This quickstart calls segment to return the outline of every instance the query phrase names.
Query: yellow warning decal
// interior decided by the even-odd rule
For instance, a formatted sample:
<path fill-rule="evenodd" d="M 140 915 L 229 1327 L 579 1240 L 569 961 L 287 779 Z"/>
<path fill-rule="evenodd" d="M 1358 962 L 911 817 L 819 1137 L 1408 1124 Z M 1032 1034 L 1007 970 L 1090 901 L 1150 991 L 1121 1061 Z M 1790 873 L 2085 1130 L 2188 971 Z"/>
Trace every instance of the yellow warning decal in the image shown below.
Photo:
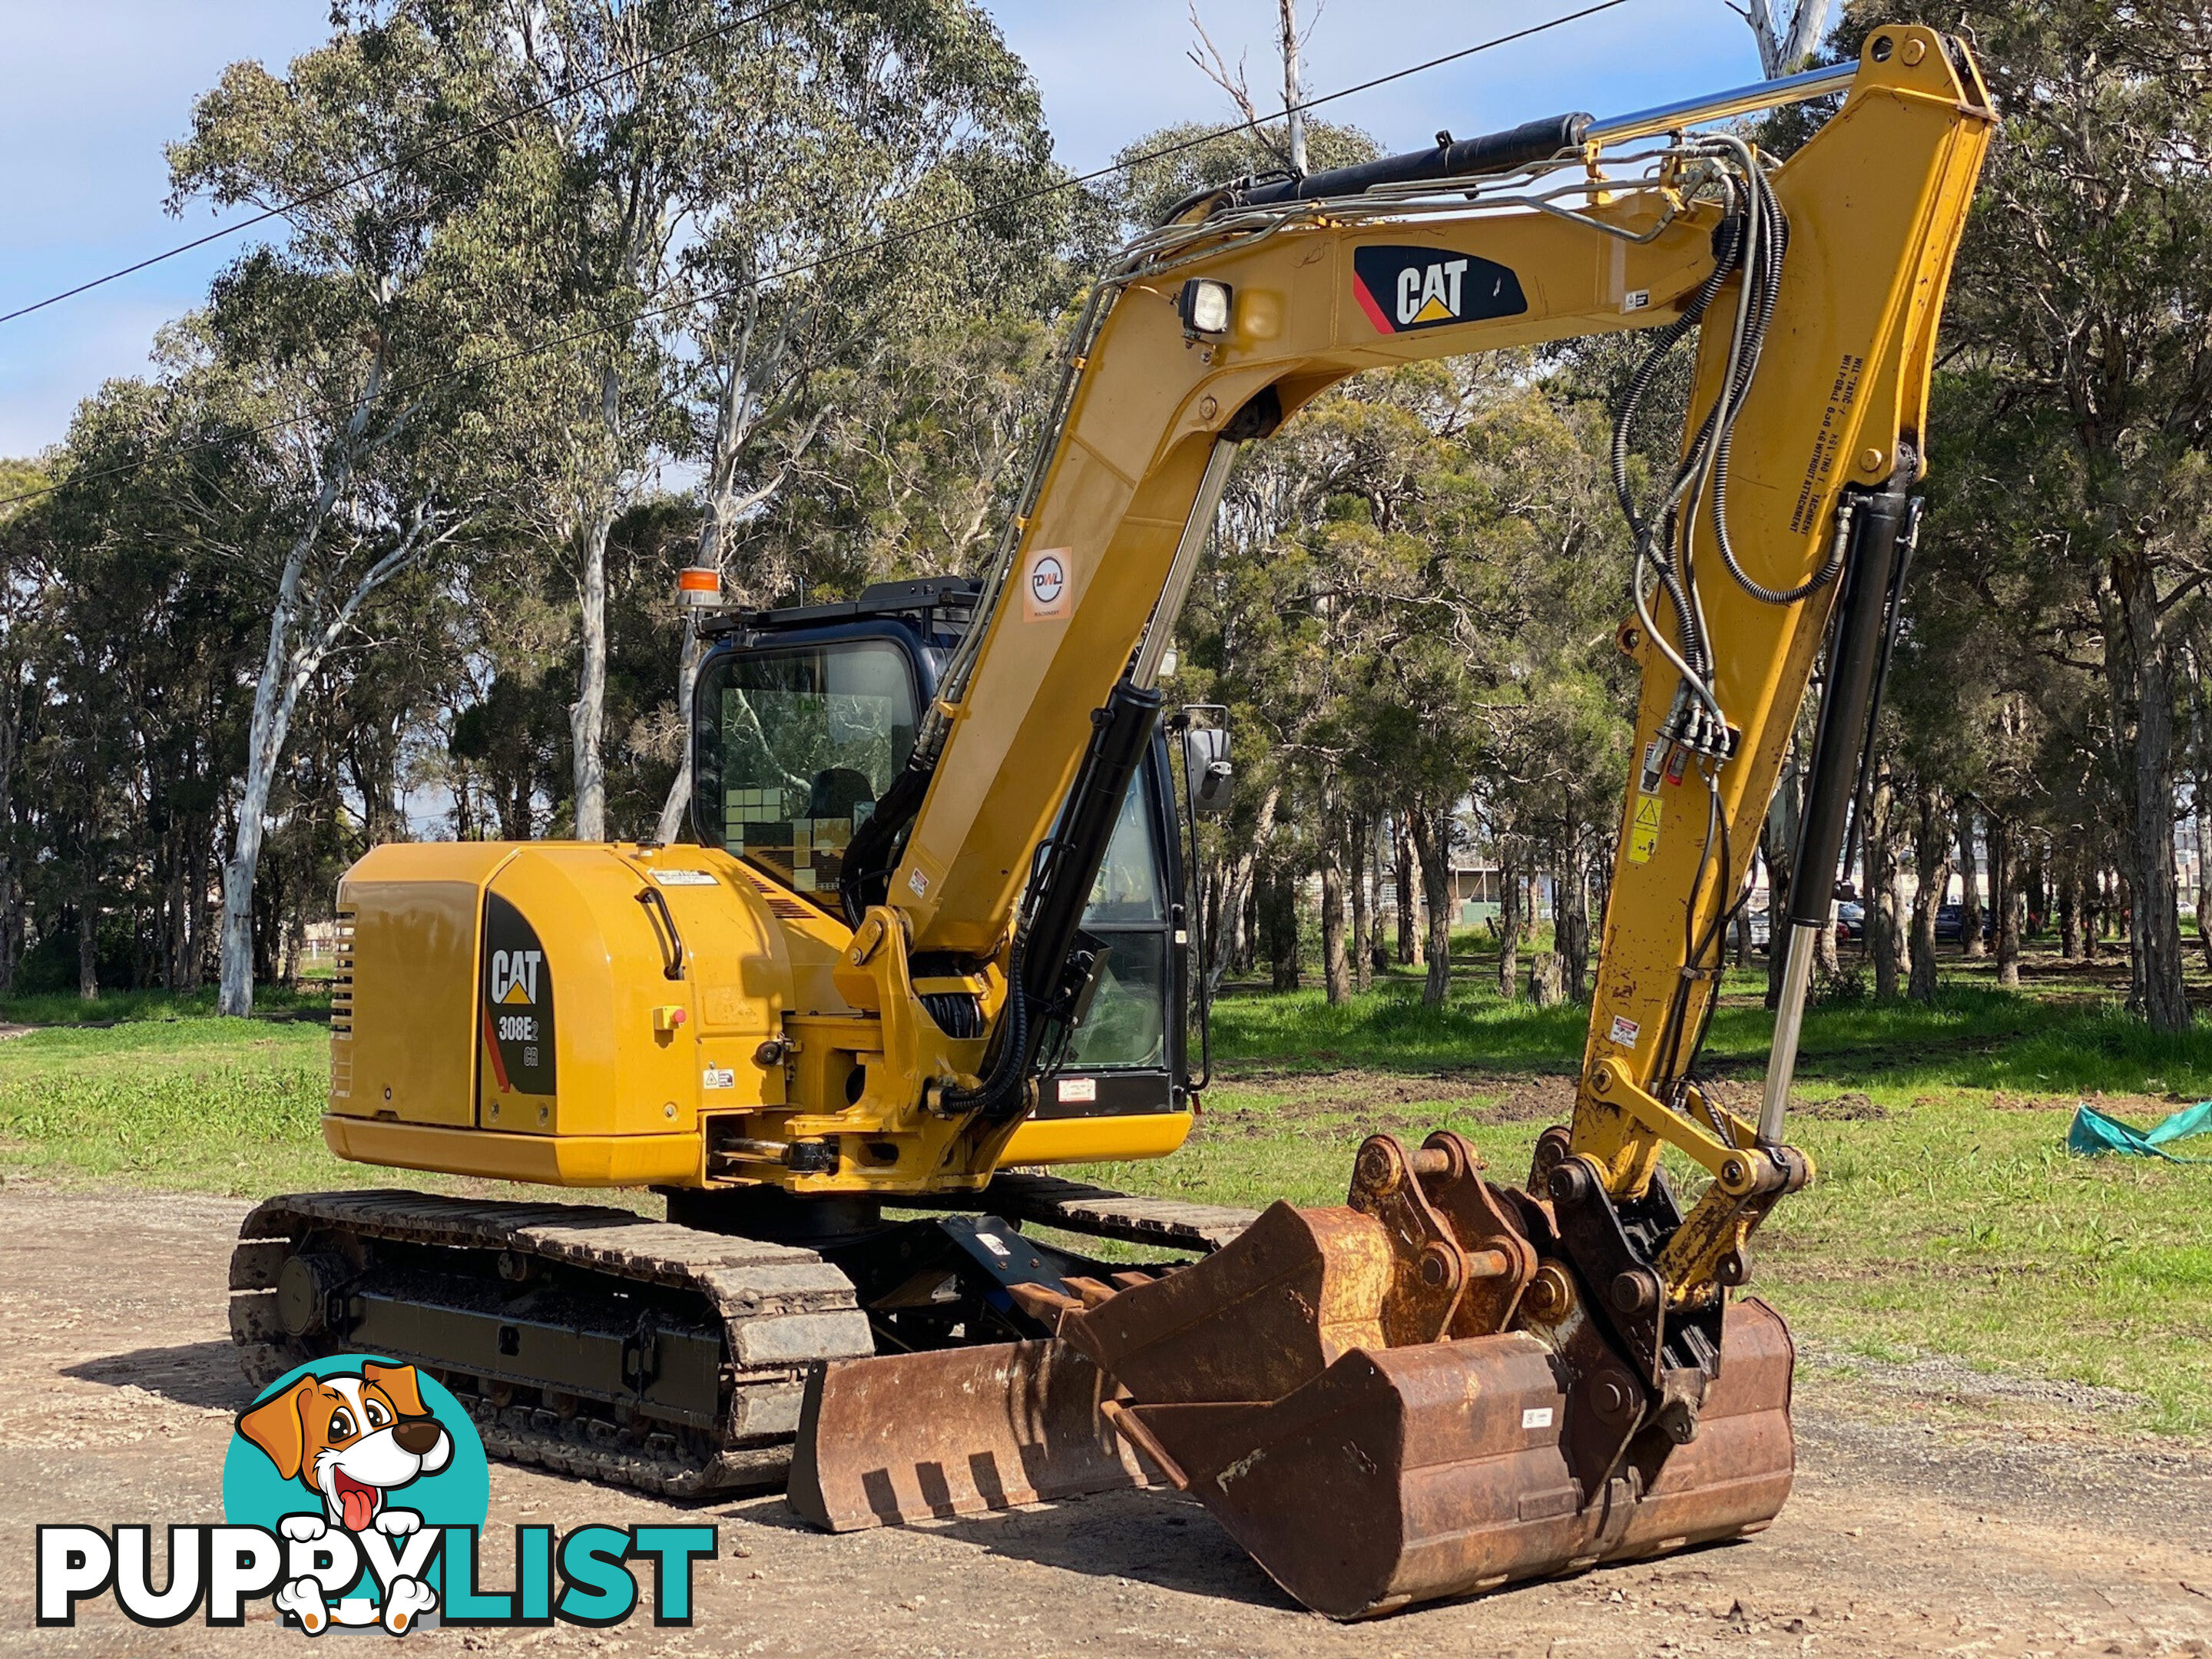
<path fill-rule="evenodd" d="M 1641 864 L 1648 862 L 1656 852 L 1659 839 L 1661 823 L 1661 802 L 1658 795 L 1639 794 L 1631 826 L 1628 855 L 1631 863 Z"/>

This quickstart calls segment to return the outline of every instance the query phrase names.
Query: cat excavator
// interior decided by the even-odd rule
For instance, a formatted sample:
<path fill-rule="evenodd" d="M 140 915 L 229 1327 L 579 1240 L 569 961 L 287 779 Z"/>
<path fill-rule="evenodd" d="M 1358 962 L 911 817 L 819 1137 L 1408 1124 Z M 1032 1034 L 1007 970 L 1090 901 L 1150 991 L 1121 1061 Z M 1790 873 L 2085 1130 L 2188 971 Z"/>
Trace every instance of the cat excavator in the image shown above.
<path fill-rule="evenodd" d="M 1753 1232 L 1814 1170 L 1783 1133 L 1802 1009 L 1915 541 L 1933 341 L 1994 112 L 1968 50 L 1926 27 L 1872 30 L 1856 62 L 1607 120 L 1572 114 L 1312 176 L 1243 177 L 1193 194 L 1124 251 L 1077 319 L 1045 434 L 985 578 L 884 584 L 842 604 L 712 613 L 696 692 L 694 842 L 398 844 L 374 848 L 343 878 L 326 1143 L 343 1159 L 549 1188 L 653 1188 L 665 1219 L 621 1207 L 362 1189 L 271 1198 L 245 1222 L 230 1274 L 233 1333 L 258 1383 L 322 1353 L 372 1351 L 426 1367 L 468 1406 L 493 1454 L 681 1498 L 784 1483 L 803 1516 L 842 1529 L 1165 1482 L 1194 1495 L 1292 1596 L 1339 1619 L 1755 1532 L 1777 1515 L 1792 1483 L 1791 1343 L 1781 1317 L 1746 1291 Z M 1494 1184 L 1467 1139 L 1367 1139 L 1341 1206 L 1247 1212 L 1143 1199 L 1048 1173 L 1050 1167 L 1167 1156 L 1190 1133 L 1206 1077 L 1194 823 L 1231 785 L 1220 711 L 1166 707 L 1175 631 L 1236 457 L 1348 376 L 1419 361 L 1633 330 L 1650 346 L 1626 388 L 1612 461 L 1635 553 L 1617 646 L 1641 671 L 1635 735 L 1572 1120 L 1542 1134 L 1525 1185 Z M 1820 690 L 1772 1054 L 1755 1121 L 1697 1080 L 1727 929 L 1749 893 L 1753 844 L 1817 665 Z M 1679 460 L 1653 471 L 1632 461 L 1636 422 L 1676 345 L 1695 359 Z M 1819 130 L 1778 161 L 1729 118 L 1826 99 Z M 1098 1238 L 1159 1246 L 1145 1262 L 1086 1255 Z"/>

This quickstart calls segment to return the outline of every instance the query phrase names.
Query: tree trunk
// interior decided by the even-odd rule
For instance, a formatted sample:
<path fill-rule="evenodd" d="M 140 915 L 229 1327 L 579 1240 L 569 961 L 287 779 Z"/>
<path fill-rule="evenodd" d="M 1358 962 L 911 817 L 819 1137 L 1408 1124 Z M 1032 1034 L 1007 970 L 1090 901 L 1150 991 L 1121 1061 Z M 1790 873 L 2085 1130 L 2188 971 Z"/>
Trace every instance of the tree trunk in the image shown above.
<path fill-rule="evenodd" d="M 1772 809 L 1762 824 L 1760 854 L 1766 863 L 1769 884 L 1767 903 L 1768 928 L 1767 984 L 1764 1002 L 1770 1012 L 1779 1007 L 1785 957 L 1787 905 L 1792 865 L 1782 845 L 1784 832 Z"/>
<path fill-rule="evenodd" d="M 2070 839 L 2061 848 L 2057 861 L 2057 904 L 2060 944 L 2063 958 L 2069 961 L 2079 960 L 2082 954 L 2081 854 L 2078 842 Z"/>
<path fill-rule="evenodd" d="M 1420 870 L 1426 914 L 1425 953 L 1427 973 L 1423 995 L 1424 1006 L 1443 1006 L 1449 999 L 1450 959 L 1449 927 L 1450 911 L 1449 806 L 1433 811 L 1416 805 L 1406 812 L 1410 840 Z"/>
<path fill-rule="evenodd" d="M 2148 559 L 2138 547 L 2113 561 L 2113 589 L 2124 621 L 2120 651 L 2107 629 L 2107 672 L 2119 694 L 2114 708 L 2130 789 L 2127 829 L 2130 854 L 2130 920 L 2144 1015 L 2154 1031 L 2183 1031 L 2191 1022 L 2185 991 L 2173 841 L 2174 815 L 2173 708 L 2155 580 Z M 2125 714 L 2133 713 L 2131 742 Z"/>
<path fill-rule="evenodd" d="M 2206 859 L 2205 808 L 2208 789 L 2212 789 L 2212 776 L 2200 773 L 2197 781 L 2193 828 L 2197 853 L 2196 921 L 2197 934 L 2208 969 L 2212 969 L 2212 868 L 2208 868 Z"/>
<path fill-rule="evenodd" d="M 76 927 L 79 995 L 82 1001 L 95 1002 L 100 995 L 97 971 L 97 941 L 99 908 L 97 888 L 88 885 L 80 893 L 76 908 Z"/>
<path fill-rule="evenodd" d="M 1578 1004 L 1589 995 L 1589 921 L 1587 887 L 1580 837 L 1571 837 L 1561 862 L 1561 870 L 1555 881 L 1555 946 L 1564 963 L 1565 995 Z"/>
<path fill-rule="evenodd" d="M 1979 856 L 1977 850 L 1975 815 L 1971 804 L 1961 804 L 1958 826 L 1959 867 L 1962 885 L 1960 908 L 1962 955 L 1970 959 L 1978 959 L 1985 954 L 1982 929 L 1983 908 L 1980 879 Z"/>
<path fill-rule="evenodd" d="M 1769 921 L 1768 980 L 1764 1006 L 1771 1012 L 1779 1007 L 1786 954 L 1786 915 L 1802 815 L 1800 788 L 1802 772 L 1795 757 L 1793 737 L 1792 751 L 1779 771 L 1774 794 L 1760 827 L 1760 848 L 1769 872 Z"/>
<path fill-rule="evenodd" d="M 1238 960 L 1250 960 L 1256 948 L 1257 920 L 1245 921 L 1255 876 L 1271 841 L 1279 800 L 1280 785 L 1271 785 L 1262 798 L 1257 814 L 1251 845 L 1237 863 L 1222 900 L 1223 925 L 1214 941 L 1214 957 L 1209 969 L 1209 994 L 1216 994 L 1232 964 Z"/>
<path fill-rule="evenodd" d="M 2021 942 L 2019 875 L 2019 827 L 2015 822 L 1992 815 L 1987 819 L 1987 848 L 1991 892 L 1993 939 L 1998 985 L 2016 988 L 2020 982 L 2019 960 Z"/>
<path fill-rule="evenodd" d="M 606 548 L 613 521 L 613 503 L 611 497 L 586 526 L 580 587 L 581 663 L 577 701 L 571 706 L 574 837 L 585 842 L 606 840 L 605 781 L 603 750 L 608 641 L 606 622 Z"/>
<path fill-rule="evenodd" d="M 1356 814 L 1348 822 L 1349 879 L 1352 922 L 1347 947 L 1351 960 L 1352 989 L 1363 993 L 1371 988 L 1374 968 L 1368 942 L 1371 926 L 1370 869 L 1372 860 L 1371 824 Z"/>
<path fill-rule="evenodd" d="M 2027 839 L 2025 852 L 2026 870 L 2023 895 L 2025 912 L 2023 939 L 2039 936 L 2047 925 L 2050 914 L 2048 861 L 2045 855 L 2045 839 L 2041 833 L 2024 830 Z"/>
<path fill-rule="evenodd" d="M 1737 910 L 1730 929 L 1731 938 L 1729 949 L 1734 966 L 1739 969 L 1747 968 L 1752 952 L 1752 934 L 1751 908 L 1747 898 L 1743 906 Z"/>
<path fill-rule="evenodd" d="M 1881 1001 L 1894 1001 L 1899 997 L 1899 957 L 1905 933 L 1899 903 L 1895 786 L 1890 769 L 1882 766 L 1869 778 L 1862 860 L 1867 890 L 1863 900 L 1866 947 L 1874 969 L 1875 997 Z"/>
<path fill-rule="evenodd" d="M 1340 1006 L 1349 1001 L 1352 991 L 1352 973 L 1346 949 L 1346 905 L 1341 830 L 1342 814 L 1325 805 L 1320 848 L 1321 924 L 1325 998 L 1329 1006 Z M 1324 803 L 1331 801 L 1335 793 L 1333 787 L 1324 787 Z"/>
<path fill-rule="evenodd" d="M 1294 177 L 1302 177 L 1307 173 L 1307 150 L 1300 78 L 1300 40 L 1297 21 L 1295 0 L 1279 0 L 1279 40 L 1283 69 L 1283 87 L 1287 131 L 1289 168 Z"/>
<path fill-rule="evenodd" d="M 1265 930 L 1267 933 L 1273 988 L 1279 992 L 1298 990 L 1301 978 L 1296 877 L 1290 872 L 1276 869 L 1268 873 L 1263 901 Z"/>
<path fill-rule="evenodd" d="M 704 654 L 696 611 L 686 611 L 683 641 L 679 657 L 678 695 L 678 722 L 680 733 L 680 757 L 676 777 L 672 781 L 654 829 L 655 843 L 665 846 L 673 843 L 681 836 L 690 812 L 693 791 L 693 730 L 696 715 L 696 687 L 698 666 Z"/>
<path fill-rule="evenodd" d="M 1498 921 L 1500 954 L 1497 974 L 1497 991 L 1501 999 L 1510 1003 L 1518 998 L 1519 951 L 1527 930 L 1522 899 L 1520 865 L 1504 837 L 1498 838 L 1500 865 L 1498 874 L 1500 913 Z"/>
<path fill-rule="evenodd" d="M 1931 1005 L 1936 998 L 1938 981 L 1935 927 L 1936 915 L 1947 892 L 1950 872 L 1949 854 L 1953 841 L 1952 829 L 1940 793 L 1924 783 L 1917 792 L 1914 853 L 1917 884 L 1911 925 L 1909 995 L 1915 1000 Z"/>
<path fill-rule="evenodd" d="M 1422 961 L 1420 937 L 1416 911 L 1413 842 L 1408 826 L 1409 814 L 1402 810 L 1394 819 L 1394 849 L 1393 872 L 1396 912 L 1396 960 L 1401 966 L 1419 966 Z"/>
<path fill-rule="evenodd" d="M 1567 1000 L 1565 958 L 1556 951 L 1537 951 L 1532 958 L 1529 982 L 1529 994 L 1532 1003 L 1540 1008 L 1558 1006 Z"/>
<path fill-rule="evenodd" d="M 1370 933 L 1366 945 L 1370 969 L 1368 981 L 1388 971 L 1391 960 L 1383 923 L 1383 899 L 1389 858 L 1389 837 L 1384 815 L 1378 812 L 1370 820 L 1368 858 L 1370 898 Z"/>

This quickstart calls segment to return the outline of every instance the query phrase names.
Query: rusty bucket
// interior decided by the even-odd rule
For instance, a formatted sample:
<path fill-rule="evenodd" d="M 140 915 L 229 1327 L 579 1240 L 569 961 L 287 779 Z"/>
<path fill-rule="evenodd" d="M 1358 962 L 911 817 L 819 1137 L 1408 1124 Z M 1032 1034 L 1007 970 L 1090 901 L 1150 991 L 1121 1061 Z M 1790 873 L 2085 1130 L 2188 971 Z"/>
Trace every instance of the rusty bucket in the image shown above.
<path fill-rule="evenodd" d="M 1278 1204 L 1232 1244 L 1181 1273 L 1063 1315 L 1060 1333 L 1129 1395 L 1101 1397 L 1105 1417 L 1180 1486 L 1200 1500 L 1288 1594 L 1330 1617 L 1350 1620 L 1544 1574 L 1746 1534 L 1769 1523 L 1788 1497 L 1795 1463 L 1789 1413 L 1792 1349 L 1785 1326 L 1764 1303 L 1742 1299 L 1725 1310 L 1719 1373 L 1705 1394 L 1695 1436 L 1686 1444 L 1659 1431 L 1642 1399 L 1618 1388 L 1594 1328 L 1569 1297 L 1522 1329 L 1393 1344 L 1384 1316 L 1421 1261 L 1381 1218 L 1350 1207 L 1302 1211 Z M 1541 1264 L 1556 1285 L 1575 1283 L 1565 1263 L 1546 1257 Z"/>

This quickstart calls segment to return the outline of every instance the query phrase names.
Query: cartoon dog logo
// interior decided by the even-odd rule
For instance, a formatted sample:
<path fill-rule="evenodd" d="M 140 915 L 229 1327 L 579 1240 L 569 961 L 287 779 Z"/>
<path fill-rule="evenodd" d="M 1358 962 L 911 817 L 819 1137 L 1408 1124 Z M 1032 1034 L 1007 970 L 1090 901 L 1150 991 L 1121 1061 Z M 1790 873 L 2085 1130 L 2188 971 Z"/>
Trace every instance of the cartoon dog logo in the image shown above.
<path fill-rule="evenodd" d="M 324 1513 L 286 1515 L 279 1524 L 284 1537 L 305 1542 L 319 1539 L 332 1528 L 402 1538 L 422 1525 L 420 1513 L 389 1504 L 386 1494 L 447 1466 L 453 1450 L 451 1434 L 424 1406 L 416 1368 L 366 1360 L 358 1374 L 308 1375 L 240 1415 L 237 1431 L 267 1455 L 284 1480 L 299 1482 L 319 1498 Z M 330 1620 L 320 1584 L 312 1577 L 294 1580 L 277 1591 L 277 1606 L 297 1615 L 311 1632 L 319 1632 Z M 386 1587 L 385 1621 L 397 1634 L 418 1613 L 435 1605 L 435 1593 L 416 1579 L 402 1579 Z"/>

